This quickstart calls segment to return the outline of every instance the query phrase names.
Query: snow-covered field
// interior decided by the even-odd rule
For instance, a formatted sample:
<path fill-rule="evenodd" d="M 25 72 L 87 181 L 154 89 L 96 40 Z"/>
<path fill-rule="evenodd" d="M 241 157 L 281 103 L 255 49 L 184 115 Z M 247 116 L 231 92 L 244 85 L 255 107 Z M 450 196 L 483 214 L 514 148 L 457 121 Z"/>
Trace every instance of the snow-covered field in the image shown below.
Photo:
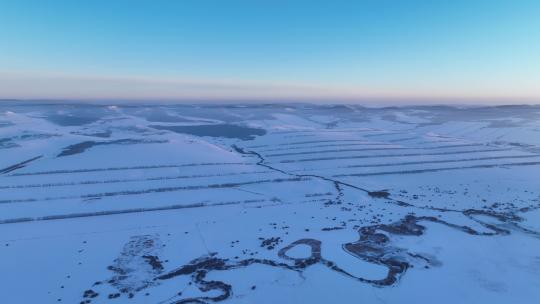
<path fill-rule="evenodd" d="M 540 299 L 540 106 L 363 108 L 359 106 L 271 105 L 120 105 L 116 106 L 15 103 L 0 103 L 0 303 L 229 303 L 538 303 Z"/>

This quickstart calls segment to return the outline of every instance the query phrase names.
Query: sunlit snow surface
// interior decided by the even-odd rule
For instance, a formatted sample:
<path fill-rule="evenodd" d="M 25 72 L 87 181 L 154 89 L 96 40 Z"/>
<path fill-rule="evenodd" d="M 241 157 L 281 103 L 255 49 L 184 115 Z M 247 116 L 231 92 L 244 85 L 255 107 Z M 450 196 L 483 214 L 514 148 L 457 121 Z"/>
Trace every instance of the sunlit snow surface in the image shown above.
<path fill-rule="evenodd" d="M 490 107 L 412 107 L 373 109 L 356 106 L 270 105 L 124 106 L 42 104 L 14 102 L 0 105 L 0 303 L 8 303 L 398 303 L 539 303 L 540 292 L 540 107 L 524 106 Z"/>

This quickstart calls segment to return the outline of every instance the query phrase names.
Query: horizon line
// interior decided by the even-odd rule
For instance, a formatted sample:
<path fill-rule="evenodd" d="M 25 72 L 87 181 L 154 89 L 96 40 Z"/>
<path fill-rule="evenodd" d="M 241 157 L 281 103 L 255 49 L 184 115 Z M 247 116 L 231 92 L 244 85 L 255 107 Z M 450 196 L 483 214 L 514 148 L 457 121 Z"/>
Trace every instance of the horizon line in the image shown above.
<path fill-rule="evenodd" d="M 119 105 L 215 105 L 225 104 L 230 105 L 299 105 L 325 105 L 332 106 L 343 105 L 345 106 L 350 105 L 370 108 L 399 107 L 435 107 L 439 106 L 464 107 L 490 107 L 529 106 L 531 107 L 540 106 L 540 99 L 533 102 L 511 103 L 505 103 L 499 98 L 500 103 L 493 103 L 491 99 L 489 104 L 487 103 L 475 102 L 471 99 L 465 100 L 453 99 L 449 99 L 444 102 L 440 99 L 428 99 L 429 102 L 422 103 L 415 99 L 410 99 L 406 98 L 398 100 L 394 98 L 371 98 L 363 100 L 346 100 L 326 99 L 322 100 L 302 99 L 243 99 L 239 98 L 229 99 L 195 99 L 191 98 L 179 99 L 143 99 L 117 98 L 111 99 L 107 98 L 99 99 L 45 98 L 0 98 L 0 106 L 4 103 L 28 103 L 44 105 L 62 104 L 67 105 L 106 105 L 110 106 Z M 404 103 L 409 100 L 411 103 Z"/>

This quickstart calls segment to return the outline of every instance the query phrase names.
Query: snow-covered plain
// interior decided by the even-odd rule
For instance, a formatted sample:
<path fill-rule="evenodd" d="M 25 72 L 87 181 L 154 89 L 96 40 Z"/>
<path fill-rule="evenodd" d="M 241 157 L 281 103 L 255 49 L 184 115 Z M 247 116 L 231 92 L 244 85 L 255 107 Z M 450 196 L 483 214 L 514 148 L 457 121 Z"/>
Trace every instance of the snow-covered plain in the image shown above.
<path fill-rule="evenodd" d="M 416 107 L 366 108 L 358 106 L 272 105 L 85 105 L 6 102 L 0 106 L 0 303 L 239 303 L 539 303 L 540 294 L 540 106 L 478 107 Z"/>

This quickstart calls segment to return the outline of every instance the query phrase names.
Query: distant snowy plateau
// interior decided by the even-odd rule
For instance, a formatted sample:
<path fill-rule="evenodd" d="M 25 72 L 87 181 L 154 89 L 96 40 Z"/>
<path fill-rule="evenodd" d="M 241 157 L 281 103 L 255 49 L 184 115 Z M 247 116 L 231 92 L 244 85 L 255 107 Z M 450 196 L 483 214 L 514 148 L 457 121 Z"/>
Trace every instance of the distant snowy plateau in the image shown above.
<path fill-rule="evenodd" d="M 540 106 L 465 107 L 435 106 L 371 108 L 339 105 L 86 105 L 47 103 L 2 102 L 0 106 L 0 303 L 137 303 L 168 304 L 191 303 L 512 303 L 540 304 Z"/>

